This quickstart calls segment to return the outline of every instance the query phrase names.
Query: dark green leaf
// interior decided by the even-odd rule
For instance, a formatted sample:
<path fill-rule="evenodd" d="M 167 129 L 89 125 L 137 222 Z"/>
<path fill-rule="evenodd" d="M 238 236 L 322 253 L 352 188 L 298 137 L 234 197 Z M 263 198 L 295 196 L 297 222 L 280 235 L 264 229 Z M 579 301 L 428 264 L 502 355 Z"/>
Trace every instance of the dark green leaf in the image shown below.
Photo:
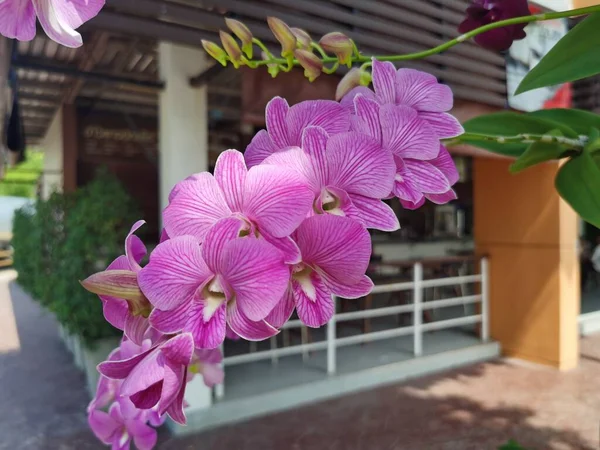
<path fill-rule="evenodd" d="M 581 135 L 587 135 L 592 128 L 600 128 L 600 115 L 588 111 L 576 109 L 568 109 L 559 108 L 555 109 L 545 109 L 527 113 L 527 115 L 547 120 L 551 120 L 555 122 L 560 123 L 571 128 L 577 133 Z"/>
<path fill-rule="evenodd" d="M 556 178 L 555 183 L 557 189 L 562 198 L 570 204 L 573 208 L 582 218 L 596 227 L 600 227 L 600 169 L 589 152 L 584 151 L 581 155 L 573 158 L 561 167 Z"/>
<path fill-rule="evenodd" d="M 527 168 L 540 163 L 560 158 L 566 149 L 564 146 L 557 143 L 535 142 L 529 146 L 525 152 L 510 166 L 511 173 L 517 173 Z M 562 133 L 558 130 L 553 130 L 547 133 L 547 134 L 555 136 L 562 136 Z"/>
<path fill-rule="evenodd" d="M 600 13 L 593 13 L 564 36 L 525 77 L 516 90 L 516 95 L 533 89 L 577 80 L 600 73 L 600 52 L 598 52 L 598 42 L 600 42 Z"/>
<path fill-rule="evenodd" d="M 600 132 L 597 127 L 592 127 L 588 135 L 588 142 L 585 147 L 585 150 L 589 153 L 596 159 L 599 155 L 598 150 L 600 150 Z"/>
<path fill-rule="evenodd" d="M 513 136 L 525 133 L 534 134 L 543 134 L 547 133 L 551 130 L 558 129 L 566 136 L 571 137 L 577 137 L 577 133 L 569 127 L 555 122 L 554 121 L 513 112 L 499 112 L 473 118 L 463 124 L 466 133 L 472 133 L 489 135 L 494 136 Z M 524 144 L 516 143 L 506 144 L 461 138 L 460 140 L 502 155 L 518 157 L 525 152 L 529 144 Z"/>

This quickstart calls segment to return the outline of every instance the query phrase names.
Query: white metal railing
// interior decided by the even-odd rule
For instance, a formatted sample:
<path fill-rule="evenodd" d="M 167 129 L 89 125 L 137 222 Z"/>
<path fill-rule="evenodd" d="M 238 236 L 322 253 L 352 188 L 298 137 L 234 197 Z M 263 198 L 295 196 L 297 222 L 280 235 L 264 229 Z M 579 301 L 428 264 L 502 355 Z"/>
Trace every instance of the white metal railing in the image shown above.
<path fill-rule="evenodd" d="M 301 345 L 285 346 L 277 349 L 277 338 L 271 338 L 271 349 L 256 351 L 255 347 L 248 353 L 230 356 L 224 355 L 223 364 L 226 368 L 235 365 L 270 359 L 273 365 L 277 364 L 280 357 L 301 354 L 305 360 L 311 351 L 325 350 L 327 354 L 327 372 L 330 376 L 336 373 L 336 348 L 408 335 L 413 335 L 413 355 L 417 357 L 423 355 L 423 336 L 424 332 L 480 323 L 480 339 L 485 342 L 489 340 L 489 265 L 487 257 L 479 259 L 479 274 L 427 279 L 423 279 L 423 265 L 420 261 L 413 265 L 413 280 L 409 282 L 392 283 L 375 286 L 370 295 L 413 290 L 413 302 L 409 304 L 356 311 L 336 313 L 326 326 L 326 340 L 317 342 L 309 343 L 303 337 Z M 336 330 L 339 323 L 355 320 L 397 315 L 403 313 L 412 313 L 412 325 L 342 337 L 337 336 Z M 439 308 L 480 303 L 479 313 L 462 317 L 423 323 L 423 312 Z M 463 286 L 480 282 L 480 294 L 472 295 L 465 295 L 462 289 L 460 297 L 424 301 L 425 289 L 457 285 Z M 283 326 L 283 330 L 305 328 L 300 320 L 291 320 Z M 221 399 L 224 394 L 223 384 L 214 389 L 216 397 Z"/>

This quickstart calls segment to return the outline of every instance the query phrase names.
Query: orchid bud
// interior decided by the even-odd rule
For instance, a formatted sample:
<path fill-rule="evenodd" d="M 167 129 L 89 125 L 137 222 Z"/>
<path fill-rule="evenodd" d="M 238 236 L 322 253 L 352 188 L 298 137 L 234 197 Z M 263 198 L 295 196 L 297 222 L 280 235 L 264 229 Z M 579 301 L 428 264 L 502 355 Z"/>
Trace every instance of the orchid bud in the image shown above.
<path fill-rule="evenodd" d="M 248 58 L 252 58 L 253 52 L 253 45 L 252 41 L 253 37 L 252 33 L 246 25 L 239 21 L 234 19 L 226 18 L 225 21 L 227 26 L 233 33 L 240 40 L 242 44 L 242 50 Z"/>
<path fill-rule="evenodd" d="M 370 85 L 372 80 L 372 76 L 369 72 L 365 71 L 363 71 L 360 75 L 360 85 L 364 86 L 368 86 Z"/>
<path fill-rule="evenodd" d="M 202 45 L 207 53 L 213 58 L 219 62 L 223 66 L 227 66 L 227 53 L 220 47 L 215 43 L 211 41 L 206 40 L 202 40 Z"/>
<path fill-rule="evenodd" d="M 342 33 L 338 32 L 331 32 L 322 37 L 319 43 L 323 49 L 327 52 L 335 54 L 341 64 L 348 64 L 350 68 L 352 54 L 354 46 L 351 39 Z"/>
<path fill-rule="evenodd" d="M 361 70 L 358 68 L 352 68 L 340 81 L 337 86 L 336 91 L 335 97 L 336 101 L 340 101 L 346 94 L 356 87 L 360 86 L 361 74 Z"/>
<path fill-rule="evenodd" d="M 267 19 L 268 25 L 275 37 L 280 43 L 282 47 L 281 55 L 285 58 L 292 56 L 296 47 L 296 37 L 290 28 L 286 23 L 279 19 L 275 17 L 268 17 Z"/>
<path fill-rule="evenodd" d="M 238 44 L 233 37 L 228 33 L 221 30 L 219 33 L 223 46 L 227 53 L 235 68 L 237 68 L 240 66 L 242 55 L 241 50 Z"/>
<path fill-rule="evenodd" d="M 279 74 L 280 70 L 278 64 L 274 63 L 270 63 L 272 64 L 267 64 L 268 72 L 272 77 L 273 78 L 274 78 Z M 269 59 L 268 55 L 264 52 L 262 52 L 262 60 L 267 60 Z"/>
<path fill-rule="evenodd" d="M 296 44 L 298 49 L 305 49 L 309 50 L 311 46 L 312 40 L 309 34 L 305 31 L 299 28 L 293 27 L 292 26 L 291 30 L 295 36 L 297 41 Z"/>
<path fill-rule="evenodd" d="M 122 299 L 127 301 L 132 315 L 145 315 L 149 313 L 151 308 L 150 304 L 140 289 L 138 284 L 136 272 L 126 270 L 107 270 L 92 275 L 85 280 L 81 281 L 81 285 L 88 291 L 98 295 L 103 295 Z"/>
<path fill-rule="evenodd" d="M 314 81 L 321 73 L 323 68 L 323 64 L 322 60 L 313 53 L 309 51 L 301 49 L 299 49 L 294 52 L 294 55 L 300 64 L 304 69 L 304 74 L 310 82 Z"/>

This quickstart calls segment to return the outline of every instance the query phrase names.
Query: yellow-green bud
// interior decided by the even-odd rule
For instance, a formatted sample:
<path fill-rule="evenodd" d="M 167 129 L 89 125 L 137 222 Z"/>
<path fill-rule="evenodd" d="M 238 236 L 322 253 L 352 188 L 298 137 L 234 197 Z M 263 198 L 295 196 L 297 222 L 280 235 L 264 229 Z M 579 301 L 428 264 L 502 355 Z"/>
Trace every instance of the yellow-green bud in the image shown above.
<path fill-rule="evenodd" d="M 335 54 L 341 64 L 347 64 L 350 68 L 353 50 L 354 46 L 352 40 L 341 32 L 331 32 L 322 37 L 319 43 L 326 52 Z"/>
<path fill-rule="evenodd" d="M 295 57 L 304 69 L 304 75 L 308 78 L 310 82 L 314 81 L 321 73 L 323 68 L 323 64 L 322 60 L 313 53 L 309 51 L 301 49 L 297 49 L 294 53 Z"/>
<path fill-rule="evenodd" d="M 206 40 L 202 40 L 202 45 L 207 53 L 213 58 L 218 61 L 221 65 L 226 66 L 227 64 L 227 53 L 219 46 L 215 43 L 211 41 Z"/>
<path fill-rule="evenodd" d="M 221 30 L 220 29 L 219 33 L 223 46 L 235 68 L 239 67 L 242 61 L 241 62 L 242 55 L 241 50 L 238 44 L 233 37 L 228 33 Z"/>
<path fill-rule="evenodd" d="M 312 40 L 309 34 L 305 31 L 299 28 L 293 27 L 291 29 L 296 38 L 296 44 L 297 48 L 302 49 L 310 50 Z"/>
<path fill-rule="evenodd" d="M 290 28 L 286 23 L 279 19 L 275 17 L 268 17 L 267 19 L 268 25 L 275 37 L 280 43 L 282 47 L 281 55 L 285 58 L 291 57 L 293 53 L 296 48 L 296 37 Z"/>
<path fill-rule="evenodd" d="M 247 26 L 243 23 L 237 20 L 229 18 L 226 18 L 225 21 L 227 26 L 233 33 L 240 40 L 242 44 L 242 50 L 247 57 L 251 59 L 253 54 L 253 46 L 252 42 L 253 36 L 251 32 Z"/>
<path fill-rule="evenodd" d="M 359 68 L 352 68 L 340 81 L 336 89 L 335 100 L 339 101 L 349 92 L 354 88 L 360 86 L 361 72 Z"/>

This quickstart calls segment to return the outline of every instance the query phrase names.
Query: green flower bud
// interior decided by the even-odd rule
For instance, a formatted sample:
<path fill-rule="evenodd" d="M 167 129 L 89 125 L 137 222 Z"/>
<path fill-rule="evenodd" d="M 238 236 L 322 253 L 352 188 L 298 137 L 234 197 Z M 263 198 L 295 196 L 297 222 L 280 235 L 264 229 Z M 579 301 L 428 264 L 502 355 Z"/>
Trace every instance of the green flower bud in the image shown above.
<path fill-rule="evenodd" d="M 286 23 L 279 19 L 275 17 L 268 17 L 267 19 L 268 25 L 275 37 L 280 43 L 282 47 L 281 55 L 285 58 L 291 57 L 296 49 L 296 37 L 290 28 Z"/>
<path fill-rule="evenodd" d="M 241 22 L 234 19 L 226 18 L 225 21 L 227 26 L 233 33 L 240 40 L 242 44 L 242 50 L 247 57 L 251 59 L 253 54 L 253 46 L 252 42 L 253 36 L 251 32 L 247 26 Z"/>
<path fill-rule="evenodd" d="M 313 53 L 309 51 L 301 49 L 297 49 L 294 53 L 295 57 L 304 69 L 304 75 L 308 78 L 310 82 L 314 81 L 321 73 L 323 68 L 323 64 L 322 60 Z"/>
<path fill-rule="evenodd" d="M 202 40 L 202 45 L 207 53 L 213 58 L 219 62 L 223 66 L 227 66 L 227 53 L 220 47 L 216 43 L 206 40 Z"/>

